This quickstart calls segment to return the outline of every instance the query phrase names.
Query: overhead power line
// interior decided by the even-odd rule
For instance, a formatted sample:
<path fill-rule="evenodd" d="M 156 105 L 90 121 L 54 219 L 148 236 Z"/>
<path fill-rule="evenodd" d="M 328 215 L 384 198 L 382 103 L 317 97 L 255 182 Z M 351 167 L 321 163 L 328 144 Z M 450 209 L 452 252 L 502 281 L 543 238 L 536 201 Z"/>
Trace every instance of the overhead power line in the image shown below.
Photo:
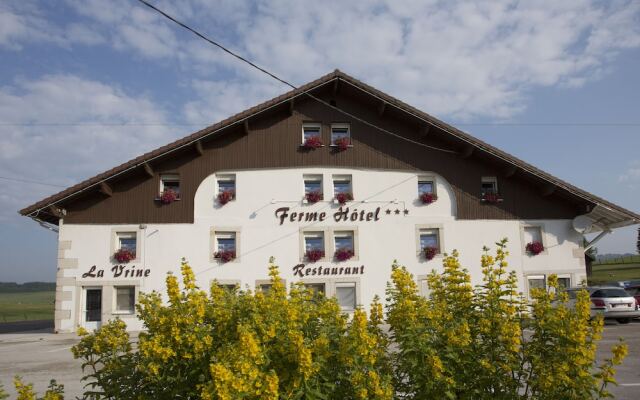
<path fill-rule="evenodd" d="M 24 179 L 7 177 L 3 176 L 0 176 L 0 179 L 17 182 L 23 183 L 36 184 L 50 186 L 54 187 L 65 188 L 65 186 L 48 183 L 43 182 Z"/>
<path fill-rule="evenodd" d="M 159 9 L 145 0 L 137 0 L 141 3 L 152 9 L 168 19 L 206 41 L 263 73 L 295 90 L 299 88 L 296 86 L 259 66 L 224 46 L 213 40 L 163 11 Z M 376 125 L 339 108 L 313 95 L 308 91 L 304 90 L 303 93 L 314 100 L 351 118 L 387 134 L 419 146 L 448 153 L 457 154 L 457 151 L 432 146 L 404 137 L 389 130 Z"/>

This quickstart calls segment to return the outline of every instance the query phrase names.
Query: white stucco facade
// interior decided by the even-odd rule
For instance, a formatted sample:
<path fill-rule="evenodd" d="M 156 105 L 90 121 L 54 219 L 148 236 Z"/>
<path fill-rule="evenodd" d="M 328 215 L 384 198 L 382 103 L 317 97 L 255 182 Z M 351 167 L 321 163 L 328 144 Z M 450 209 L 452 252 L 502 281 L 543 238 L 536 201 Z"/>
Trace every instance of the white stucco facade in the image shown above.
<path fill-rule="evenodd" d="M 296 281 L 324 283 L 327 295 L 334 295 L 336 284 L 355 283 L 357 304 L 367 306 L 376 294 L 383 297 L 394 258 L 419 279 L 434 269 L 441 270 L 442 254 L 426 261 L 419 244 L 420 229 L 438 229 L 441 253 L 459 249 L 462 263 L 471 273 L 474 284 L 481 280 L 480 259 L 483 246 L 494 247 L 494 243 L 505 236 L 509 241 L 509 267 L 517 273 L 521 291 L 528 294 L 527 277 L 556 273 L 570 278 L 572 286 L 586 278 L 582 236 L 572 229 L 571 220 L 457 220 L 454 193 L 442 176 L 429 172 L 369 170 L 336 168 L 293 168 L 289 169 L 222 171 L 205 179 L 195 193 L 194 224 L 101 225 L 97 224 L 68 225 L 61 221 L 59 233 L 58 290 L 56 309 L 56 330 L 70 331 L 85 323 L 86 289 L 101 288 L 101 320 L 105 321 L 117 315 L 127 322 L 130 330 L 143 329 L 135 315 L 115 312 L 115 287 L 135 287 L 136 299 L 140 292 L 163 291 L 167 272 L 179 274 L 180 260 L 186 258 L 194 270 L 200 286 L 206 290 L 214 279 L 224 283 L 239 283 L 241 287 L 255 289 L 257 283 L 268 278 L 267 264 L 270 256 L 274 256 L 287 285 Z M 118 232 L 136 232 L 136 259 L 125 264 L 116 263 L 113 259 Z M 235 232 L 237 258 L 223 264 L 214 257 L 216 232 Z M 304 231 L 323 232 L 326 257 L 314 263 L 304 260 Z M 353 231 L 355 257 L 339 263 L 333 259 L 333 237 L 336 232 Z M 343 206 L 333 202 L 332 178 L 350 176 L 354 199 Z M 322 176 L 324 200 L 314 204 L 304 203 L 304 176 Z M 537 256 L 528 256 L 523 231 L 525 226 L 540 226 L 545 251 Z M 222 206 L 216 202 L 219 176 L 235 177 L 236 199 Z M 432 178 L 438 200 L 425 206 L 418 199 L 417 183 L 421 179 Z M 114 276 L 113 268 L 119 265 L 124 265 L 120 276 Z M 342 220 L 348 208 L 347 221 Z"/>

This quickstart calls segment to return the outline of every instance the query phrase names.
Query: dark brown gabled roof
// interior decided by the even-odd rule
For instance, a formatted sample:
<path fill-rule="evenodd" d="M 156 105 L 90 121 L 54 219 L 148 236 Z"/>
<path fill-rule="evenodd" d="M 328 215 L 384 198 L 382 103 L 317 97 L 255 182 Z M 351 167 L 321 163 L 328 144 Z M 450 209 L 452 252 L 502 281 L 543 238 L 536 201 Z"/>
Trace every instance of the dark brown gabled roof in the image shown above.
<path fill-rule="evenodd" d="M 349 85 L 395 108 L 443 131 L 478 150 L 515 167 L 524 172 L 565 190 L 571 194 L 594 204 L 597 219 L 601 224 L 601 228 L 630 225 L 640 222 L 640 215 L 616 205 L 574 186 L 547 173 L 438 119 L 374 88 L 336 69 L 335 71 L 289 92 L 258 105 L 185 137 L 133 159 L 118 166 L 44 199 L 19 211 L 22 215 L 37 217 L 38 213 L 53 206 L 59 206 L 65 201 L 101 184 L 107 180 L 142 166 L 146 163 L 192 144 L 206 137 L 217 133 L 226 128 L 242 123 L 250 117 L 296 98 L 336 80 Z"/>

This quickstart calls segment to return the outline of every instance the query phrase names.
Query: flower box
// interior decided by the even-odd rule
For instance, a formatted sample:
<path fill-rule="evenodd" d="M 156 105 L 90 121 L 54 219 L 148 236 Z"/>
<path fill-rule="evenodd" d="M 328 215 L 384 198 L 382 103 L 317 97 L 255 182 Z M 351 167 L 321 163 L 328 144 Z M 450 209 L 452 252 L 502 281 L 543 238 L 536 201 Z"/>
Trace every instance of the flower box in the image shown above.
<path fill-rule="evenodd" d="M 302 145 L 305 149 L 314 150 L 323 146 L 323 144 L 319 136 L 311 136 L 306 139 Z"/>
<path fill-rule="evenodd" d="M 227 191 L 220 192 L 217 197 L 219 204 L 224 205 L 235 198 L 235 191 L 229 190 L 225 190 Z"/>
<path fill-rule="evenodd" d="M 430 204 L 437 200 L 437 196 L 435 194 L 431 193 L 422 193 L 420 196 L 420 201 L 424 204 Z"/>
<path fill-rule="evenodd" d="M 128 249 L 119 249 L 114 253 L 113 257 L 117 262 L 122 263 L 127 263 L 130 261 L 134 260 L 136 256 L 135 252 L 131 251 Z"/>
<path fill-rule="evenodd" d="M 162 204 L 169 204 L 179 199 L 178 193 L 173 190 L 169 189 L 167 189 L 162 192 L 159 199 L 160 200 Z"/>
<path fill-rule="evenodd" d="M 334 254 L 335 258 L 339 261 L 346 261 L 350 259 L 354 256 L 354 251 L 350 249 L 343 248 L 341 249 L 337 249 Z"/>
<path fill-rule="evenodd" d="M 224 251 L 219 251 L 214 253 L 214 258 L 219 260 L 220 262 L 225 263 L 231 261 L 236 258 L 236 252 L 233 250 L 222 250 Z"/>
<path fill-rule="evenodd" d="M 436 247 L 425 247 L 423 250 L 425 257 L 428 260 L 432 260 L 438 253 L 439 255 L 439 249 Z"/>
<path fill-rule="evenodd" d="M 339 151 L 344 151 L 348 149 L 351 145 L 351 142 L 350 138 L 346 137 L 342 137 L 335 140 L 333 144 L 337 149 Z"/>
<path fill-rule="evenodd" d="M 335 200 L 341 205 L 347 204 L 345 203 L 348 201 L 353 200 L 353 195 L 350 193 L 339 193 L 335 195 Z"/>
<path fill-rule="evenodd" d="M 319 260 L 325 256 L 325 252 L 322 250 L 315 249 L 317 250 L 310 250 L 306 251 L 305 255 L 306 259 L 313 263 L 314 263 Z"/>
<path fill-rule="evenodd" d="M 543 252 L 544 251 L 544 247 L 542 243 L 538 241 L 534 241 L 529 243 L 528 243 L 525 248 L 528 254 L 534 256 L 539 254 Z"/>
<path fill-rule="evenodd" d="M 481 201 L 491 204 L 495 204 L 503 201 L 503 199 L 501 195 L 497 193 L 483 193 L 481 197 Z"/>
<path fill-rule="evenodd" d="M 307 202 L 312 204 L 317 202 L 323 199 L 322 193 L 317 191 L 313 191 L 311 192 L 307 192 L 305 195 L 305 199 Z"/>

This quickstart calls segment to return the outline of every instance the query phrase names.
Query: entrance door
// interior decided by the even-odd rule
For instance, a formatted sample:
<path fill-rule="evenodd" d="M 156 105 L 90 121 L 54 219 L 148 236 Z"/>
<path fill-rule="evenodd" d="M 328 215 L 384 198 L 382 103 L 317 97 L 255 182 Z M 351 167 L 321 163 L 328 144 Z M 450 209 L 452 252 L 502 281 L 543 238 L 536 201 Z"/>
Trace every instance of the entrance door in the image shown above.
<path fill-rule="evenodd" d="M 85 297 L 84 324 L 85 328 L 90 329 L 95 329 L 99 328 L 101 324 L 102 304 L 102 288 L 85 288 Z"/>

